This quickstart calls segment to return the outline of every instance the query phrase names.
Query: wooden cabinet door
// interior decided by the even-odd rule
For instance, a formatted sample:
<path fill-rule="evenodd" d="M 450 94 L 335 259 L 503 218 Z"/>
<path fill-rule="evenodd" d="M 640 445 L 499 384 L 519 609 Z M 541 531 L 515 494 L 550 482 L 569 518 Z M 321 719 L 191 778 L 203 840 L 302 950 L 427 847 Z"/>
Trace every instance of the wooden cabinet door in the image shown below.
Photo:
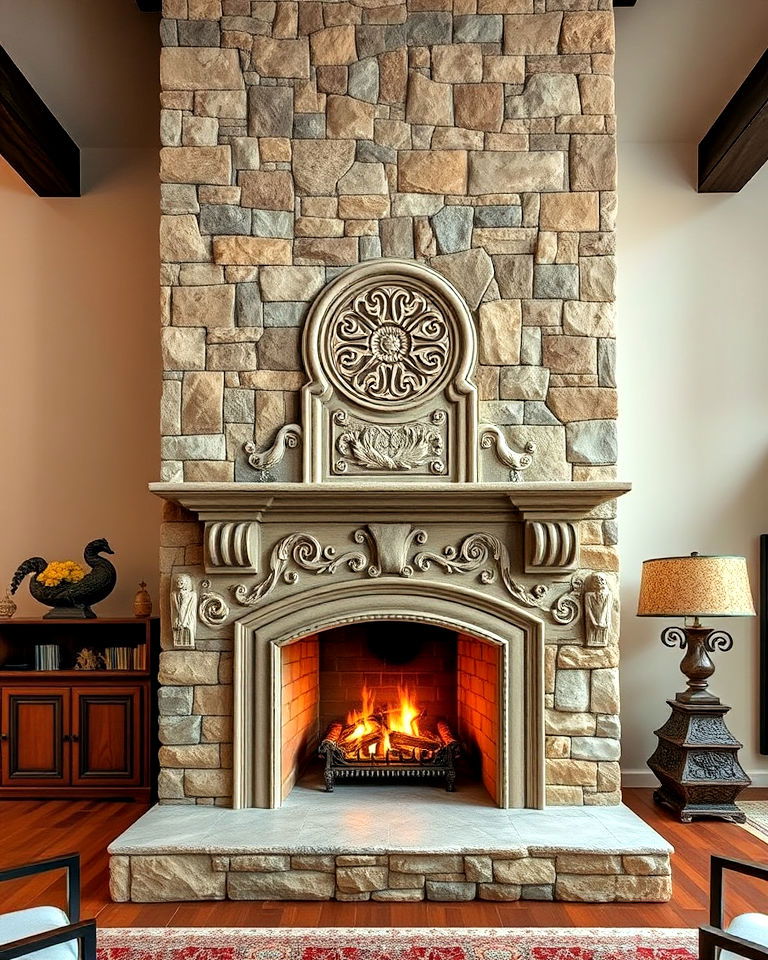
<path fill-rule="evenodd" d="M 69 691 L 54 687 L 31 686 L 27 687 L 16 686 L 2 689 L 1 702 L 2 724 L 1 734 L 3 738 L 0 742 L 2 757 L 0 780 L 3 786 L 34 786 L 38 787 L 66 785 L 70 783 L 69 745 L 68 739 L 70 698 Z"/>
<path fill-rule="evenodd" d="M 90 684 L 72 688 L 72 785 L 77 786 L 106 786 L 122 783 L 126 785 L 140 785 L 143 779 L 143 688 L 138 686 L 114 686 Z"/>

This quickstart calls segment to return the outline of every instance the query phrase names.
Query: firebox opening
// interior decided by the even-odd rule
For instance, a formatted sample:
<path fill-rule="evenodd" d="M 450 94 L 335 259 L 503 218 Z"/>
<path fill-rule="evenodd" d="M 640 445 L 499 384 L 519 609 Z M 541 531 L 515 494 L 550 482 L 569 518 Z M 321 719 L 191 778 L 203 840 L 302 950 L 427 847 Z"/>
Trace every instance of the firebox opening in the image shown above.
<path fill-rule="evenodd" d="M 346 790 L 357 788 L 346 783 L 362 784 L 387 782 L 387 759 L 400 760 L 400 778 L 389 782 L 412 782 L 407 765 L 422 769 L 413 776 L 428 789 L 452 788 L 454 767 L 457 773 L 457 787 L 480 779 L 494 802 L 498 802 L 499 652 L 495 644 L 433 625 L 403 621 L 373 621 L 332 628 L 282 647 L 282 794 L 284 799 L 302 774 L 322 774 L 324 763 L 317 758 L 317 747 L 330 730 L 350 759 L 352 769 L 339 774 Z M 354 768 L 374 767 L 369 774 Z"/>

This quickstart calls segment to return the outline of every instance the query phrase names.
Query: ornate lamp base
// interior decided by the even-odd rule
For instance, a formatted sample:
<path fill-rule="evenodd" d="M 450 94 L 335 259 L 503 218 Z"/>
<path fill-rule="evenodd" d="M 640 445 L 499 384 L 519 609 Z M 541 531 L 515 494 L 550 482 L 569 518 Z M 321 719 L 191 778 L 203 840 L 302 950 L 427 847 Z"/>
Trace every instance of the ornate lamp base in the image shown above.
<path fill-rule="evenodd" d="M 714 701 L 707 703 L 685 702 L 678 699 L 667 701 L 672 710 L 671 716 L 661 728 L 655 731 L 659 744 L 647 764 L 662 784 L 654 794 L 654 800 L 675 810 L 682 822 L 691 822 L 694 817 L 717 817 L 740 823 L 745 821 L 745 815 L 735 804 L 736 797 L 752 782 L 739 763 L 737 754 L 742 745 L 728 730 L 723 717 L 731 708 Z"/>

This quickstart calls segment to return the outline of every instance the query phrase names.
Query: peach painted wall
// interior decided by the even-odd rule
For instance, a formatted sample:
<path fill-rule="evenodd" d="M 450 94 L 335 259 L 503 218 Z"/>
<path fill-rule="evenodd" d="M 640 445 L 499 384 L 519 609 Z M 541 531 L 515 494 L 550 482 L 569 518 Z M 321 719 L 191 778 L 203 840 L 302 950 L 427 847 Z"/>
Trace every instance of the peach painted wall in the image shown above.
<path fill-rule="evenodd" d="M 80 559 L 85 542 L 105 535 L 115 551 L 118 581 L 114 594 L 97 608 L 102 615 L 129 615 L 138 579 L 147 579 L 157 609 L 159 502 L 147 492 L 147 482 L 158 478 L 160 380 L 157 229 L 158 217 L 157 154 L 155 149 L 92 149 L 83 151 L 84 195 L 78 199 L 44 199 L 37 197 L 6 163 L 0 158 L 0 591 L 5 587 L 18 563 L 33 554 L 52 559 Z M 19 615 L 40 615 L 45 609 L 31 599 L 26 584 L 18 592 Z"/>

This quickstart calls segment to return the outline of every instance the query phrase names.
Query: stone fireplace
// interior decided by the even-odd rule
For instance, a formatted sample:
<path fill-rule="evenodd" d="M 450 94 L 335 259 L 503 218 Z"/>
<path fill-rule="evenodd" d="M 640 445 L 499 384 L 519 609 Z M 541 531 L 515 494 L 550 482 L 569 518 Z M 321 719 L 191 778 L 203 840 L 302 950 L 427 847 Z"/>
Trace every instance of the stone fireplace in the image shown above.
<path fill-rule="evenodd" d="M 160 675 L 160 805 L 112 846 L 113 893 L 119 899 L 316 898 L 361 899 L 665 899 L 669 894 L 669 846 L 620 805 L 616 498 L 629 489 L 615 478 L 614 288 L 615 142 L 612 5 L 602 0 L 164 0 L 161 66 L 162 476 L 151 489 L 166 501 L 162 548 L 163 636 Z M 467 762 L 451 795 L 439 785 L 403 786 L 414 821 L 397 837 L 381 826 L 397 808 L 397 786 L 344 786 L 325 794 L 316 750 L 328 723 L 375 681 L 381 698 L 409 679 L 424 711 L 455 729 Z M 182 806 L 186 836 L 170 843 L 166 834 Z M 454 837 L 432 835 L 430 824 L 448 817 Z"/>

